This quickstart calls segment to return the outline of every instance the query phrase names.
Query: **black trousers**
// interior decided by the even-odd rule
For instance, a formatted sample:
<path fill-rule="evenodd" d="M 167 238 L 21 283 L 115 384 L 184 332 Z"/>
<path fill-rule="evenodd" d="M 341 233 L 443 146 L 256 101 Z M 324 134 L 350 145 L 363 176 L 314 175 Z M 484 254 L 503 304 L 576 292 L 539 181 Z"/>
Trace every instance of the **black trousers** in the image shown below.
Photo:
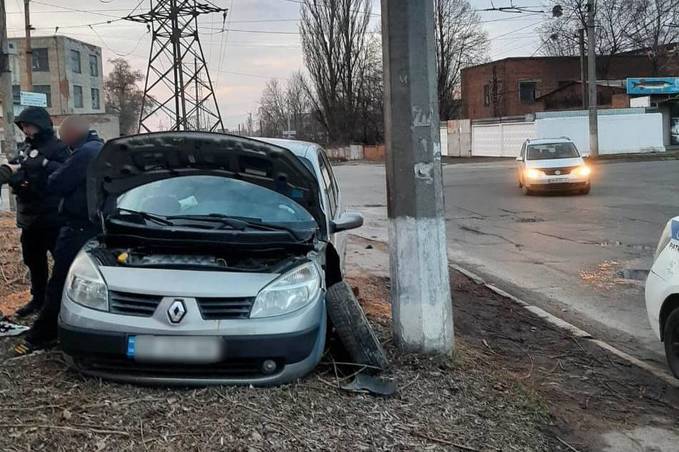
<path fill-rule="evenodd" d="M 83 246 L 98 233 L 97 229 L 93 226 L 77 227 L 65 226 L 60 229 L 56 244 L 54 255 L 54 265 L 47 289 L 45 304 L 27 335 L 27 340 L 32 342 L 49 341 L 57 338 L 58 328 L 58 318 L 61 305 L 62 294 L 70 266 Z"/>
<path fill-rule="evenodd" d="M 42 305 L 45 299 L 48 280 L 48 251 L 54 257 L 56 241 L 59 231 L 59 227 L 48 228 L 44 228 L 34 226 L 22 229 L 21 238 L 22 252 L 24 264 L 28 267 L 30 273 L 31 293 L 34 300 Z"/>

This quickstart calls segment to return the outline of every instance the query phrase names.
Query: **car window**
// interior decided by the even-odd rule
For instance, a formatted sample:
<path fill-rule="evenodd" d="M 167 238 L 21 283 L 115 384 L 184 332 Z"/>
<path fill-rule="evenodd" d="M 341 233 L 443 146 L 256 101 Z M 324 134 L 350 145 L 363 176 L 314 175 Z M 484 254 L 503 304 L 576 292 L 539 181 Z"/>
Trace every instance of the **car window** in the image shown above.
<path fill-rule="evenodd" d="M 322 150 L 319 154 L 320 167 L 323 181 L 322 180 L 323 187 L 327 194 L 330 204 L 331 216 L 334 217 L 337 210 L 337 193 L 338 189 L 333 175 L 331 166 Z"/>
<path fill-rule="evenodd" d="M 579 153 L 573 143 L 550 143 L 548 144 L 536 144 L 528 145 L 527 150 L 527 160 L 547 160 L 554 159 L 575 158 L 579 157 Z"/>
<path fill-rule="evenodd" d="M 137 211 L 163 216 L 184 215 L 222 215 L 249 219 L 268 224 L 285 226 L 294 229 L 307 229 L 316 227 L 315 220 L 309 212 L 290 198 L 282 194 L 248 182 L 217 176 L 201 176 L 176 177 L 152 182 L 135 188 L 121 195 L 117 201 L 117 207 Z"/>

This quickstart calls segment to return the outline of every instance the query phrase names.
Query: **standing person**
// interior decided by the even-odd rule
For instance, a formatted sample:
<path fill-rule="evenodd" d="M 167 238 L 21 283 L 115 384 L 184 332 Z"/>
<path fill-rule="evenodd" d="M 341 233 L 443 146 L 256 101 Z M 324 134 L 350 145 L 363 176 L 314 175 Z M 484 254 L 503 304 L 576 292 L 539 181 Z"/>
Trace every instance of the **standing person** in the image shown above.
<path fill-rule="evenodd" d="M 48 285 L 45 305 L 23 341 L 16 346 L 14 351 L 17 356 L 26 355 L 37 349 L 46 347 L 57 338 L 58 320 L 62 294 L 70 266 L 82 247 L 99 232 L 99 227 L 90 222 L 88 214 L 86 183 L 87 170 L 91 161 L 97 156 L 103 146 L 103 142 L 94 131 L 89 130 L 89 124 L 81 117 L 73 116 L 66 119 L 60 129 L 60 137 L 72 150 L 70 157 L 62 164 L 48 161 L 41 157 L 27 160 L 22 166 L 27 165 L 47 168 L 49 174 L 47 186 L 49 190 L 60 195 L 62 199 L 59 213 L 63 223 L 58 236 L 54 256 L 55 260 L 51 278 Z"/>
<path fill-rule="evenodd" d="M 17 199 L 17 225 L 21 230 L 21 240 L 23 260 L 30 272 L 31 300 L 16 312 L 17 317 L 24 317 L 40 310 L 45 301 L 48 278 L 48 251 L 54 256 L 54 249 L 60 226 L 58 215 L 59 196 L 49 190 L 47 186 L 48 170 L 42 166 L 22 166 L 13 174 L 9 181 Z M 60 164 L 68 158 L 68 147 L 56 138 L 49 113 L 42 107 L 28 107 L 19 114 L 15 121 L 26 137 L 21 153 L 12 163 L 20 163 L 29 158 L 41 158 Z"/>

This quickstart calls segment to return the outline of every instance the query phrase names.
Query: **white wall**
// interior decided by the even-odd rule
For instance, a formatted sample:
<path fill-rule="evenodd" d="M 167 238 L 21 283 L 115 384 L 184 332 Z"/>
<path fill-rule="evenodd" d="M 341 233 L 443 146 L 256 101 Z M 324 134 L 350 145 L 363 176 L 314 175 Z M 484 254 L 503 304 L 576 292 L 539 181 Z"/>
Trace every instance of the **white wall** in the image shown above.
<path fill-rule="evenodd" d="M 448 154 L 448 131 L 447 126 L 443 127 L 440 127 L 440 143 L 441 155 L 443 156 L 447 156 Z"/>
<path fill-rule="evenodd" d="M 638 114 L 617 114 L 613 115 L 599 114 L 599 154 L 607 154 L 638 153 L 649 152 L 665 152 L 662 113 L 642 113 Z M 587 116 L 571 116 L 573 117 L 550 118 L 541 118 L 536 120 L 537 137 L 542 138 L 567 137 L 571 138 L 581 152 L 586 154 L 590 152 L 589 139 L 589 121 Z"/>
<path fill-rule="evenodd" d="M 536 130 L 534 122 L 519 122 L 517 123 L 481 124 L 476 124 L 472 125 L 472 156 L 499 157 L 518 157 L 521 147 L 526 139 L 536 138 Z"/>

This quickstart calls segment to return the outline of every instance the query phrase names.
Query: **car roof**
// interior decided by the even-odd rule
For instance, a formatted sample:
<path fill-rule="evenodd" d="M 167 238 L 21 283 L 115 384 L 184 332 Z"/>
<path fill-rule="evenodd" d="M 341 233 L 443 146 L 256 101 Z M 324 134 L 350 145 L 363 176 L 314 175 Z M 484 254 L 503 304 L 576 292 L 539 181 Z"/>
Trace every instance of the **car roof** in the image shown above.
<path fill-rule="evenodd" d="M 573 143 L 573 142 L 570 138 L 564 137 L 561 137 L 557 138 L 550 138 L 534 139 L 530 139 L 526 140 L 527 145 L 528 144 L 544 144 L 567 143 Z"/>
<path fill-rule="evenodd" d="M 289 150 L 298 157 L 306 157 L 309 152 L 319 147 L 319 145 L 314 143 L 296 140 L 262 137 L 250 137 L 253 139 L 261 141 L 288 149 Z"/>

